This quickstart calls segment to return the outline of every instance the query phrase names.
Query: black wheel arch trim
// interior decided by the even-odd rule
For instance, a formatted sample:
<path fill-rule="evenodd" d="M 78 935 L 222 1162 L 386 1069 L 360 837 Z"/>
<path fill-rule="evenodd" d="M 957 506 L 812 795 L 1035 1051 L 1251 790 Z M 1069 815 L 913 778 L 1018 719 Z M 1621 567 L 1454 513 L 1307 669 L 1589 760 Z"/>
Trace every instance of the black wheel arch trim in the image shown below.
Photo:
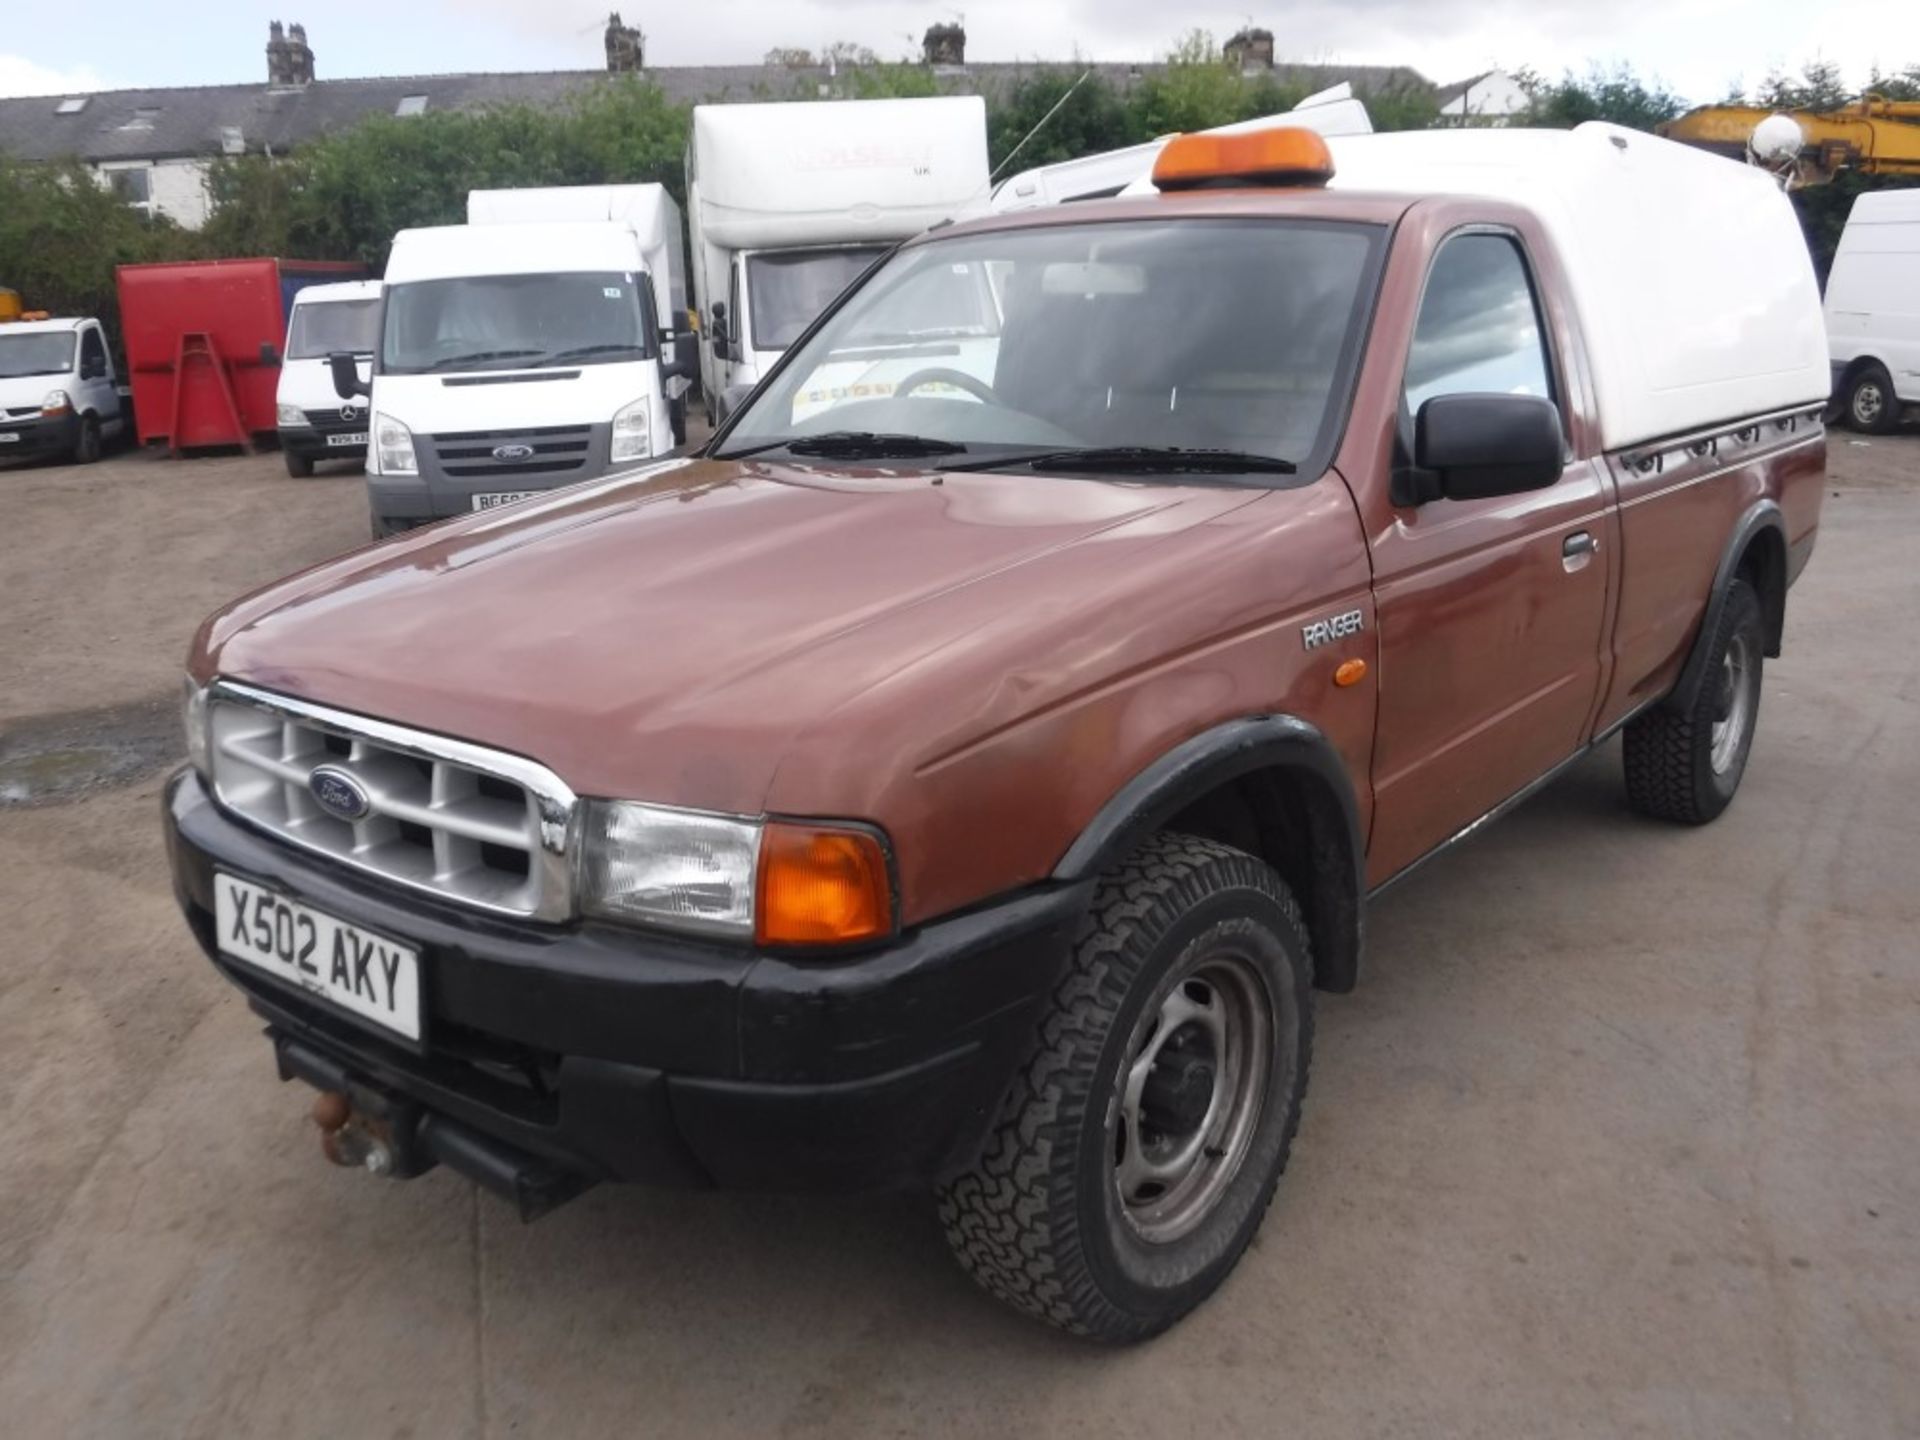
<path fill-rule="evenodd" d="M 1781 510 L 1775 499 L 1763 498 L 1750 505 L 1732 529 L 1717 566 L 1709 598 L 1687 660 L 1674 687 L 1664 703 L 1668 708 L 1687 710 L 1696 698 L 1711 664 L 1710 648 L 1730 589 L 1750 548 L 1769 534 L 1777 540 L 1778 549 L 1762 551 L 1763 563 L 1769 567 L 1759 588 L 1766 629 L 1764 655 L 1773 659 L 1781 653 L 1786 591 L 1792 575 L 1791 548 Z"/>
<path fill-rule="evenodd" d="M 1318 783 L 1320 797 L 1309 806 L 1312 854 L 1300 858 L 1310 867 L 1312 893 L 1297 896 L 1308 914 L 1317 988 L 1341 993 L 1354 988 L 1363 941 L 1366 843 L 1357 800 L 1346 764 L 1330 740 L 1314 725 L 1296 716 L 1276 713 L 1242 718 L 1220 724 L 1186 740 L 1148 765 L 1111 796 L 1054 867 L 1054 881 L 1082 882 L 1110 868 L 1185 809 L 1221 787 L 1260 772 L 1290 772 Z"/>

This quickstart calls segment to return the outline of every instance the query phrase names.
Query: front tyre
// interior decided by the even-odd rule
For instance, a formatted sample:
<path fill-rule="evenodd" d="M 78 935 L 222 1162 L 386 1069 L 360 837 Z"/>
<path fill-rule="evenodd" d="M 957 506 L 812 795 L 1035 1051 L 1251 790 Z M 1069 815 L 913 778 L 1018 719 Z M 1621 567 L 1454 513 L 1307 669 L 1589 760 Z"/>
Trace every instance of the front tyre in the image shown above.
<path fill-rule="evenodd" d="M 976 1162 L 940 1191 L 940 1218 L 958 1261 L 988 1292 L 1038 1320 L 1107 1343 L 1139 1341 L 1167 1328 L 1210 1295 L 1238 1262 L 1268 1208 L 1298 1123 L 1311 1054 L 1312 1004 L 1310 945 L 1296 902 L 1273 869 L 1250 855 L 1210 840 L 1165 833 L 1101 879 L 1073 955 Z"/>
<path fill-rule="evenodd" d="M 1687 710 L 1654 709 L 1628 724 L 1623 735 L 1623 754 L 1629 804 L 1644 815 L 1697 826 L 1717 818 L 1732 800 L 1744 772 L 1758 720 L 1765 644 L 1764 620 L 1758 594 L 1744 578 L 1732 581 L 1710 643 L 1708 672 Z"/>
<path fill-rule="evenodd" d="M 100 460 L 103 448 L 102 433 L 98 419 L 92 415 L 84 415 L 81 420 L 79 431 L 71 458 L 72 463 L 78 465 L 92 465 Z"/>

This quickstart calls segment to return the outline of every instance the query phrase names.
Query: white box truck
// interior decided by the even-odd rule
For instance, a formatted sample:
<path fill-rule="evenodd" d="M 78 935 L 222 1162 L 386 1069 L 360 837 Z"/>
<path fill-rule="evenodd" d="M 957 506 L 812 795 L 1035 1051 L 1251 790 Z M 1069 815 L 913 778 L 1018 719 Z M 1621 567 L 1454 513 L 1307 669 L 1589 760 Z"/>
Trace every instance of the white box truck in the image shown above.
<path fill-rule="evenodd" d="M 743 396 L 841 291 L 893 244 L 985 204 L 990 190 L 984 100 L 967 97 L 696 106 L 686 166 L 696 302 L 703 324 L 700 349 L 702 378 L 716 421 L 725 414 L 728 395 Z"/>
<path fill-rule="evenodd" d="M 1853 205 L 1828 278 L 1825 303 L 1835 394 L 1842 416 L 1854 429 L 1881 434 L 1893 430 L 1908 407 L 1920 406 L 1920 190 L 1877 191 L 1860 195 Z"/>
<path fill-rule="evenodd" d="M 458 513 L 488 509 L 667 453 L 684 435 L 682 396 L 698 365 L 685 319 L 684 261 L 678 207 L 662 187 L 649 185 L 472 193 L 467 225 L 411 229 L 396 234 L 385 275 L 380 336 L 370 382 L 358 378 L 350 354 L 332 356 L 337 393 L 370 394 L 371 414 L 367 475 L 375 537 Z"/>

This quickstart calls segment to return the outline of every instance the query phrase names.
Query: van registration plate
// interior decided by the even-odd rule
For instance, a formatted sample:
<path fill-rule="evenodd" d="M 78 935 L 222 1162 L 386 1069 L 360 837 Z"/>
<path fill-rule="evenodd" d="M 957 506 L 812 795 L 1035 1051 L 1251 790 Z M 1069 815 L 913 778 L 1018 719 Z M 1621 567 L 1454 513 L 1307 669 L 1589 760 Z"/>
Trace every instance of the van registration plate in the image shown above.
<path fill-rule="evenodd" d="M 538 491 L 515 491 L 513 492 L 499 492 L 477 493 L 472 496 L 472 508 L 478 512 L 532 498 Z"/>
<path fill-rule="evenodd" d="M 421 1038 L 421 1004 L 418 951 L 234 876 L 215 872 L 217 942 L 222 953 L 303 990 L 330 1005 L 416 1042 Z"/>
<path fill-rule="evenodd" d="M 326 442 L 329 447 L 366 446 L 369 440 L 369 432 L 349 432 L 327 435 Z"/>
<path fill-rule="evenodd" d="M 0 432 L 0 444 L 9 443 L 17 443 L 21 436 L 16 432 Z"/>

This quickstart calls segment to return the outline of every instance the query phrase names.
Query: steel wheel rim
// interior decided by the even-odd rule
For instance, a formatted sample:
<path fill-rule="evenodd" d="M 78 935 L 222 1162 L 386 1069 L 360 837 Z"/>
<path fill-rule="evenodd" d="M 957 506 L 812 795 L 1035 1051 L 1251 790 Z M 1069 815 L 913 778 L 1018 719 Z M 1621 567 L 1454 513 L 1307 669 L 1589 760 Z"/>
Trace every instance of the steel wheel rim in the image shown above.
<path fill-rule="evenodd" d="M 1754 701 L 1749 676 L 1753 665 L 1749 639 L 1743 631 L 1732 636 L 1723 659 L 1720 674 L 1723 698 L 1722 713 L 1712 725 L 1710 758 L 1714 774 L 1725 775 L 1741 751 L 1750 728 Z"/>
<path fill-rule="evenodd" d="M 1871 423 L 1878 418 L 1885 402 L 1877 382 L 1866 382 L 1855 388 L 1853 404 L 1853 412 L 1856 419 L 1863 423 Z"/>
<path fill-rule="evenodd" d="M 1115 1196 L 1129 1229 L 1148 1244 L 1170 1244 L 1191 1233 L 1212 1213 L 1244 1164 L 1259 1126 L 1275 1056 L 1273 1003 L 1260 971 L 1242 953 L 1214 951 L 1183 967 L 1143 1014 L 1131 1036 L 1110 1138 Z M 1201 1068 L 1211 1069 L 1201 1106 Z"/>

